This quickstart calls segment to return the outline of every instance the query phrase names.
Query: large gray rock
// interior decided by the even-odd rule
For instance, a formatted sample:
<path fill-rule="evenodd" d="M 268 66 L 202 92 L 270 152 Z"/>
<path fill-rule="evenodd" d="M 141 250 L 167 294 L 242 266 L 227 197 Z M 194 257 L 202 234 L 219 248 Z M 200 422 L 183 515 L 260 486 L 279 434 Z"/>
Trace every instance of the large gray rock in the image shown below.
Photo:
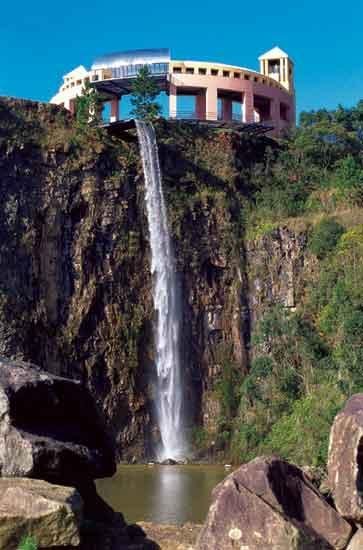
<path fill-rule="evenodd" d="M 251 550 L 268 548 L 272 550 L 301 550 L 344 549 L 350 539 L 352 528 L 322 497 L 300 469 L 276 457 L 260 457 L 241 467 L 217 486 L 213 493 L 213 501 L 198 541 L 198 550 L 226 550 L 245 547 Z"/>
<path fill-rule="evenodd" d="M 55 376 L 41 370 L 35 366 L 26 363 L 10 361 L 0 357 L 0 471 L 2 476 L 29 477 L 43 479 L 55 483 L 78 486 L 93 479 L 113 475 L 116 469 L 114 449 L 106 433 L 104 424 L 97 411 L 92 396 L 79 382 Z"/>
<path fill-rule="evenodd" d="M 356 394 L 349 399 L 343 409 L 335 418 L 330 435 L 328 462 L 328 484 L 331 490 L 335 505 L 339 513 L 346 518 L 359 524 L 363 524 L 363 400 L 363 394 Z"/>
<path fill-rule="evenodd" d="M 362 550 L 363 548 L 363 529 L 359 529 L 354 535 L 349 544 L 347 548 L 347 550 Z"/>
<path fill-rule="evenodd" d="M 44 481 L 31 479 L 17 478 L 2 478 L 0 482 L 0 548 L 5 550 L 16 550 L 21 540 L 28 535 L 35 538 L 39 548 L 79 546 L 80 541 L 79 531 L 82 514 L 82 500 L 77 491 L 73 488 L 50 484 Z"/>

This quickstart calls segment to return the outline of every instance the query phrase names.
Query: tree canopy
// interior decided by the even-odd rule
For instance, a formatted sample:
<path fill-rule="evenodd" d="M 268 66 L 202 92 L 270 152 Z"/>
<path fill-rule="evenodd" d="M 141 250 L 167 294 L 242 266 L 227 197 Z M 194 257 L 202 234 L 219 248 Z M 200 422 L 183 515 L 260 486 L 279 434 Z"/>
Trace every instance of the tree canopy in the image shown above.
<path fill-rule="evenodd" d="M 146 65 L 140 69 L 140 70 L 132 85 L 131 103 L 133 107 L 131 113 L 137 119 L 148 121 L 152 121 L 160 116 L 161 112 L 161 106 L 156 100 L 159 93 L 159 89 L 156 83 L 151 76 L 150 69 Z"/>

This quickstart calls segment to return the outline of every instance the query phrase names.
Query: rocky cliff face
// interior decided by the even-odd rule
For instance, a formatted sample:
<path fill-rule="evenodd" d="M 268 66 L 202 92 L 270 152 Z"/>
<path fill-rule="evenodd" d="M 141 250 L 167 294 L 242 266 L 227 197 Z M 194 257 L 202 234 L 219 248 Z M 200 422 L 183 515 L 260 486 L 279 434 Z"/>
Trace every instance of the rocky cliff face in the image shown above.
<path fill-rule="evenodd" d="M 314 277 L 317 266 L 316 257 L 309 253 L 307 247 L 308 236 L 306 229 L 300 228 L 295 230 L 285 226 L 277 228 L 255 240 L 246 240 L 247 271 L 249 284 L 248 293 L 248 309 L 250 313 L 252 331 L 256 323 L 261 318 L 268 307 L 275 304 L 280 304 L 286 308 L 294 310 L 303 299 L 306 282 Z"/>
<path fill-rule="evenodd" d="M 153 318 L 148 236 L 144 206 L 144 187 L 137 144 L 90 129 L 85 135 L 78 132 L 69 114 L 53 106 L 2 99 L 0 105 L 0 355 L 35 362 L 51 372 L 84 380 L 94 395 L 118 441 L 120 459 L 142 458 L 151 454 L 151 442 L 158 437 L 153 414 L 154 406 L 152 322 Z M 223 132 L 217 133 L 176 124 L 160 123 L 157 127 L 168 212 L 176 250 L 178 274 L 183 297 L 183 349 L 189 417 L 214 432 L 220 410 L 217 389 L 227 359 L 242 376 L 248 369 L 250 326 L 262 314 L 265 304 L 276 301 L 293 308 L 301 290 L 301 272 L 310 268 L 305 258 L 306 235 L 282 229 L 267 237 L 246 244 L 242 232 L 243 210 L 249 194 L 248 173 L 262 158 L 266 142 Z"/>

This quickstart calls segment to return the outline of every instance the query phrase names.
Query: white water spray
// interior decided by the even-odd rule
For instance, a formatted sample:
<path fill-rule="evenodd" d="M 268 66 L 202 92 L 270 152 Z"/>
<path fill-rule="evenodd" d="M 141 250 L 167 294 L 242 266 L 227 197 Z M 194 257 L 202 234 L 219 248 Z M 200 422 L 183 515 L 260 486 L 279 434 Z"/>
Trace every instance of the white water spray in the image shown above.
<path fill-rule="evenodd" d="M 153 296 L 154 306 L 157 316 L 155 335 L 157 382 L 157 414 L 162 443 L 158 459 L 163 460 L 167 458 L 181 458 L 185 453 L 185 444 L 183 435 L 182 414 L 182 392 L 180 349 L 180 308 L 175 273 L 175 264 L 171 241 L 169 234 L 166 210 L 163 192 L 156 137 L 152 124 L 136 120 L 136 124 L 143 166 L 146 190 L 146 207 L 150 237 L 151 255 L 151 268 L 153 279 Z"/>

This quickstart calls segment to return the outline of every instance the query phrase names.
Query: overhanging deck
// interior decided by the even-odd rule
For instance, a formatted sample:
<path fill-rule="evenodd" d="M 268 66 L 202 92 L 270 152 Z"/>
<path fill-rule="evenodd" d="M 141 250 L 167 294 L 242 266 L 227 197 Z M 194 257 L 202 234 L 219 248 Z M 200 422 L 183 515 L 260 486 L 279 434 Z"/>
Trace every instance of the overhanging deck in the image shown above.
<path fill-rule="evenodd" d="M 168 118 L 168 122 L 173 123 L 185 123 L 196 126 L 212 128 L 213 129 L 219 129 L 232 130 L 241 133 L 245 133 L 253 135 L 262 135 L 274 130 L 274 126 L 267 123 L 245 123 L 237 121 L 228 121 L 208 120 L 172 118 Z M 104 124 L 101 126 L 106 129 L 112 135 L 121 136 L 125 136 L 125 132 L 136 127 L 135 119 L 126 119 Z"/>

